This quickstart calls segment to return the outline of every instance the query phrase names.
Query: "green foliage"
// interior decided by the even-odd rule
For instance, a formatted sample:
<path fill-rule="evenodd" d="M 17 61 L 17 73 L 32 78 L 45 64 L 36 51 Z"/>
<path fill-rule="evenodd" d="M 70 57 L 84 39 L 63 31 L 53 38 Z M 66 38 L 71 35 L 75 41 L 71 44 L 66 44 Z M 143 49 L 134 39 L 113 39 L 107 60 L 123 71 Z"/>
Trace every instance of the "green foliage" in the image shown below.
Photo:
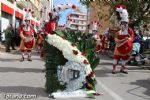
<path fill-rule="evenodd" d="M 96 51 L 96 45 L 93 39 L 87 35 L 82 33 L 79 31 L 77 32 L 73 31 L 69 32 L 63 32 L 65 31 L 61 32 L 57 32 L 56 30 L 56 34 L 64 37 L 64 38 L 72 43 L 74 43 L 78 46 L 77 47 L 80 51 L 85 53 L 85 55 L 89 62 L 91 66 L 92 70 L 94 70 L 99 63 L 99 58 L 96 58 L 96 56 L 94 51 Z"/>
<path fill-rule="evenodd" d="M 92 2 L 94 2 L 94 0 L 80 0 L 81 4 L 86 5 L 84 6 L 89 7 Z"/>
<path fill-rule="evenodd" d="M 44 53 L 45 51 L 45 58 L 46 76 L 45 74 L 46 80 L 46 85 L 45 83 L 46 92 L 50 93 L 55 92 L 58 90 L 63 90 L 65 89 L 65 85 L 61 85 L 59 81 L 58 82 L 57 73 L 57 66 L 61 65 L 65 65 L 65 64 L 67 61 L 67 59 L 65 59 L 61 51 L 46 42 L 45 41 L 44 49 L 45 47 Z M 61 32 L 56 31 L 53 33 L 59 35 L 59 36 L 64 38 L 72 43 L 75 43 L 77 47 L 80 51 L 84 52 L 93 70 L 94 70 L 99 63 L 99 58 L 96 58 L 94 51 L 95 51 L 96 47 L 95 48 L 95 43 L 92 38 L 80 32 L 73 32 L 75 31 L 69 32 Z M 90 84 L 92 85 L 93 90 L 95 90 L 95 84 L 96 80 L 95 79 L 91 79 L 89 83 Z"/>
<path fill-rule="evenodd" d="M 56 92 L 58 90 L 64 90 L 65 88 L 65 86 L 60 84 L 59 80 L 58 82 L 57 73 L 57 66 L 60 65 L 64 65 L 67 61 L 62 54 L 62 52 L 56 48 L 46 42 L 45 41 L 44 47 L 45 51 L 44 49 L 45 55 L 45 60 L 46 64 L 45 62 L 46 72 L 45 70 L 46 74 L 45 76 L 46 78 L 46 85 L 45 83 L 46 92 L 49 93 Z"/>
<path fill-rule="evenodd" d="M 122 0 L 118 0 L 115 2 L 109 3 L 111 4 L 111 8 L 114 8 L 116 5 L 121 4 L 125 5 L 127 8 L 129 14 L 129 18 L 131 22 L 130 25 L 131 27 L 135 26 L 139 26 L 139 25 L 141 22 L 142 21 L 146 23 L 148 23 L 150 20 L 150 16 L 149 18 L 150 12 L 150 1 L 148 0 L 131 0 L 127 2 Z"/>

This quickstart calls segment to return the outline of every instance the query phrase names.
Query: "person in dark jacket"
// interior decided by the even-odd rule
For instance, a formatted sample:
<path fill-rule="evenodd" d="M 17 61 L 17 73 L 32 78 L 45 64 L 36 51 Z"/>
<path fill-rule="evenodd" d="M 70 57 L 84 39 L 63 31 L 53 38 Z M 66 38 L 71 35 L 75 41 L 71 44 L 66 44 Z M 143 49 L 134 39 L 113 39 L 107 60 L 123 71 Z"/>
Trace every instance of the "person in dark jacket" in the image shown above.
<path fill-rule="evenodd" d="M 12 40 L 12 32 L 11 25 L 9 25 L 4 32 L 5 32 L 5 36 L 6 42 L 5 40 L 6 46 L 6 52 L 10 52 L 11 40 L 12 42 L 11 38 Z"/>
<path fill-rule="evenodd" d="M 12 50 L 16 50 L 14 46 L 15 45 L 16 37 L 15 29 L 13 28 L 12 24 L 10 24 L 11 28 L 12 35 L 11 44 Z"/>

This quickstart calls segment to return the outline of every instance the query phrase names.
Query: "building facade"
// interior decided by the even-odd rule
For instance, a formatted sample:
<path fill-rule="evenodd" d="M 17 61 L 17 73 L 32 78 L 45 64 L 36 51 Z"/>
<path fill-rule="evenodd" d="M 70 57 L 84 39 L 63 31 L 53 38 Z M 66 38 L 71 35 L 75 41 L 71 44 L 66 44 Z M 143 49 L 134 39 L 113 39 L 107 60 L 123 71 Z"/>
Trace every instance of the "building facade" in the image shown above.
<path fill-rule="evenodd" d="M 48 4 L 47 5 L 48 10 L 47 11 L 53 7 L 51 6 L 47 3 L 46 2 L 52 3 L 53 0 L 4 0 L 0 0 L 0 30 L 2 33 L 2 40 L 5 40 L 4 33 L 3 33 L 5 29 L 6 29 L 9 24 L 12 24 L 14 28 L 18 28 L 19 26 L 23 21 L 25 16 L 25 12 L 24 10 L 25 8 L 29 8 L 33 11 L 34 11 L 33 15 L 31 19 L 31 24 L 34 26 L 39 26 L 41 22 L 40 23 L 41 19 L 44 19 L 45 21 L 46 17 L 45 20 L 42 15 L 41 17 L 41 9 L 43 9 L 44 5 Z M 44 12 L 43 15 L 47 16 Z M 44 1 L 44 3 L 42 2 Z"/>
<path fill-rule="evenodd" d="M 96 1 L 92 2 L 89 8 L 89 23 L 90 25 L 92 21 L 97 22 L 100 24 L 100 28 L 99 26 L 98 29 L 99 34 L 101 34 L 107 30 L 110 24 L 109 22 L 109 18 L 107 18 L 111 15 L 109 15 L 110 13 L 109 9 L 110 11 L 110 6 L 108 4 L 101 2 L 101 4 L 98 0 L 94 0 Z"/>
<path fill-rule="evenodd" d="M 40 9 L 41 7 L 40 11 L 40 15 L 41 19 L 40 20 L 41 22 L 49 20 L 48 13 L 49 15 L 49 11 L 50 13 L 53 8 L 53 0 L 41 0 L 41 2 Z"/>
<path fill-rule="evenodd" d="M 67 18 L 66 27 L 72 30 L 78 30 L 84 32 L 86 31 L 87 21 L 87 15 L 82 13 L 77 12 L 73 12 L 69 14 Z"/>

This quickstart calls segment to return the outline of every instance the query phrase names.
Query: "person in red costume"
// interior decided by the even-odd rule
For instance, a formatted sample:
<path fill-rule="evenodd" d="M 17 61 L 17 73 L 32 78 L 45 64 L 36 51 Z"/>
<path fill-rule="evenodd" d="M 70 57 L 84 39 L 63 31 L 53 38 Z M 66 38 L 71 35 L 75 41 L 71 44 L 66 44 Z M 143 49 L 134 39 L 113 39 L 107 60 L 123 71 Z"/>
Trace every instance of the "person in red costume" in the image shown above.
<path fill-rule="evenodd" d="M 116 66 L 119 60 L 121 59 L 122 63 L 121 62 L 121 67 L 120 72 L 123 73 L 127 74 L 128 73 L 126 69 L 125 65 L 130 56 L 130 54 L 132 50 L 132 43 L 134 39 L 134 34 L 133 30 L 128 26 L 129 19 L 128 21 L 128 13 L 125 6 L 123 5 L 117 5 L 115 8 L 115 9 L 120 15 L 121 20 L 120 29 L 115 35 L 115 42 L 116 44 L 114 52 L 113 60 L 113 64 L 112 73 L 115 74 L 116 72 Z"/>
<path fill-rule="evenodd" d="M 94 40 L 96 44 L 96 54 L 99 55 L 101 51 L 101 41 L 100 36 L 97 32 L 93 37 Z"/>
<path fill-rule="evenodd" d="M 56 26 L 56 22 L 58 17 L 55 15 L 53 14 L 55 13 L 49 13 L 49 19 L 50 17 L 49 22 L 48 21 L 45 25 L 45 32 L 50 33 L 48 34 L 53 34 L 54 29 L 55 31 Z"/>
<path fill-rule="evenodd" d="M 39 31 L 38 29 L 37 36 L 37 45 L 38 53 L 40 53 L 42 49 L 44 42 L 44 35 L 43 37 L 44 33 L 42 29 L 40 29 Z"/>
<path fill-rule="evenodd" d="M 25 21 L 24 19 L 25 23 L 19 27 L 20 29 L 19 28 L 20 32 L 19 34 L 21 38 L 20 49 L 21 53 L 22 51 L 22 56 L 20 61 L 24 61 L 25 58 L 24 57 L 26 52 L 28 56 L 28 61 L 32 61 L 31 56 L 31 52 L 34 46 L 35 41 L 34 36 L 34 30 L 30 23 L 31 19 L 31 10 L 29 9 L 24 10 L 26 11 Z"/>

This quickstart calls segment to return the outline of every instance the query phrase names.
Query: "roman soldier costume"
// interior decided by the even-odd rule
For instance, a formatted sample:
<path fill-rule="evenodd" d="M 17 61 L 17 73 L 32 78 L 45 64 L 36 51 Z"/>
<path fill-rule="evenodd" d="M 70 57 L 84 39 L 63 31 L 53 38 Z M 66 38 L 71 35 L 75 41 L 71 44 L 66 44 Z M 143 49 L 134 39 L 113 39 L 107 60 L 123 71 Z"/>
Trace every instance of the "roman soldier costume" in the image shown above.
<path fill-rule="evenodd" d="M 44 32 L 41 28 L 39 31 L 38 29 L 37 36 L 37 46 L 38 52 L 39 54 L 43 46 L 44 42 L 44 38 L 43 34 L 44 36 Z"/>
<path fill-rule="evenodd" d="M 102 49 L 101 36 L 101 34 L 100 36 L 97 32 L 93 37 L 96 43 L 96 54 L 99 55 L 101 53 Z"/>
<path fill-rule="evenodd" d="M 26 14 L 24 22 L 25 20 L 25 23 L 24 24 L 20 26 L 20 34 L 19 34 L 21 38 L 20 49 L 20 50 L 22 53 L 22 57 L 20 61 L 24 61 L 24 58 L 26 52 L 28 56 L 28 61 L 32 61 L 31 56 L 31 52 L 34 46 L 35 41 L 34 36 L 34 30 L 32 26 L 30 25 L 31 17 L 31 10 L 29 9 L 25 9 Z"/>
<path fill-rule="evenodd" d="M 128 13 L 126 7 L 123 5 L 117 5 L 115 8 L 115 9 L 119 14 L 121 18 L 121 29 L 117 32 L 115 34 L 115 40 L 116 44 L 114 52 L 113 61 L 113 66 L 112 73 L 115 74 L 116 72 L 116 66 L 118 62 L 118 60 L 120 60 L 121 58 L 122 62 L 120 72 L 125 73 L 127 73 L 125 65 L 127 60 L 129 59 L 131 51 L 132 51 L 132 43 L 134 39 L 134 34 L 132 29 L 128 27 L 128 21 L 129 23 L 128 17 Z"/>

